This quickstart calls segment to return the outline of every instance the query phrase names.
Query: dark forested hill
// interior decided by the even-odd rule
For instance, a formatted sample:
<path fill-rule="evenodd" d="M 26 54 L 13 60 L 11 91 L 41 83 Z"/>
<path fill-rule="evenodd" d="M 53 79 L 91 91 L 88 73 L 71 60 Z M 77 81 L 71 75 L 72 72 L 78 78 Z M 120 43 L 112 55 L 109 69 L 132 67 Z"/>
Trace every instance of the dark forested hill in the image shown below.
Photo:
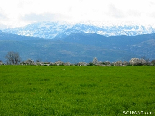
<path fill-rule="evenodd" d="M 150 34 L 134 36 L 116 36 L 106 37 L 101 35 L 89 33 L 73 33 L 63 38 L 59 38 L 57 37 L 53 39 L 46 39 L 21 36 L 13 34 L 11 34 L 0 32 L 0 60 L 5 61 L 5 56 L 9 51 L 13 51 L 18 52 L 22 59 L 23 60 L 30 58 L 34 60 L 50 61 L 53 62 L 59 60 L 66 62 L 71 62 L 73 63 L 82 61 L 83 62 L 91 62 L 94 57 L 96 57 L 101 61 L 116 61 L 120 60 L 124 61 L 124 60 L 128 61 L 133 57 L 142 57 L 144 56 L 150 59 L 150 60 L 155 59 L 155 34 Z"/>

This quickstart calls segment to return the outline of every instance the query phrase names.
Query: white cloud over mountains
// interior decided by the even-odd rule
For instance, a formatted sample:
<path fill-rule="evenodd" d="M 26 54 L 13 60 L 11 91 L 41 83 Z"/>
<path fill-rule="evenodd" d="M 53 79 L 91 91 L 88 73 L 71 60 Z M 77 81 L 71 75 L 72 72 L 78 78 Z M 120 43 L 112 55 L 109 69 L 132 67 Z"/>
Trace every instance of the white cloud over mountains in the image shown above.
<path fill-rule="evenodd" d="M 13 27 L 20 26 L 31 23 L 41 21 L 57 21 L 78 22 L 105 22 L 107 21 L 111 23 L 132 22 L 137 22 L 137 23 L 154 25 L 155 15 L 155 1 L 153 0 L 5 0 L 0 2 L 0 25 L 7 25 Z"/>

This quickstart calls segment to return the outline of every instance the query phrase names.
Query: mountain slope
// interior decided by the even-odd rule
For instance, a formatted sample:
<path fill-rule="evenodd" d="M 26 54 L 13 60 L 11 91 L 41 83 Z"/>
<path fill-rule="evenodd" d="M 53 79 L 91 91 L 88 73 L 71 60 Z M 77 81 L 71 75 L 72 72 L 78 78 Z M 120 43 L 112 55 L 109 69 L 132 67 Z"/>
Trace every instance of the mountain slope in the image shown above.
<path fill-rule="evenodd" d="M 108 60 L 110 61 L 121 60 L 124 56 L 129 57 L 130 57 L 128 53 L 123 52 L 116 50 L 109 50 L 102 48 L 98 47 L 81 45 L 82 44 L 66 43 L 61 41 L 43 40 L 33 41 L 35 40 L 28 40 L 24 41 L 0 41 L 0 59 L 3 61 L 5 61 L 5 55 L 6 55 L 8 51 L 14 51 L 19 53 L 23 61 L 29 58 L 30 58 L 34 60 L 49 61 L 53 62 L 59 60 L 66 62 L 70 62 L 74 63 L 79 62 L 91 62 L 94 57 L 96 57 L 100 60 L 102 61 L 106 61 Z M 115 55 L 115 57 L 112 56 Z"/>
<path fill-rule="evenodd" d="M 89 45 L 103 48 L 109 50 L 116 50 L 129 53 L 129 54 L 133 54 L 136 57 L 142 57 L 144 56 L 151 59 L 155 59 L 155 33 L 151 34 L 147 34 L 134 36 L 115 36 L 107 37 L 96 34 L 92 34 L 78 33 L 80 34 L 74 33 L 63 39 L 63 41 L 67 42 L 80 44 L 84 45 L 89 46 Z M 126 60 L 128 59 L 123 59 Z"/>
<path fill-rule="evenodd" d="M 5 33 L 5 34 L 1 32 L 0 35 L 0 60 L 5 61 L 5 56 L 7 52 L 12 51 L 19 52 L 20 55 L 23 61 L 29 58 L 30 58 L 34 60 L 38 60 L 56 62 L 54 61 L 60 60 L 66 62 L 76 63 L 81 61 L 86 62 L 91 62 L 94 57 L 97 57 L 99 61 L 111 61 L 111 62 L 120 60 L 125 61 L 123 60 L 128 61 L 133 57 L 139 57 L 139 58 L 144 56 L 150 59 L 151 60 L 155 59 L 155 34 L 150 34 L 135 36 L 128 36 L 106 37 L 98 34 L 86 33 L 73 33 L 69 35 L 64 38 L 46 39 L 39 38 L 27 37 L 16 35 L 11 34 L 11 37 L 10 35 Z"/>
<path fill-rule="evenodd" d="M 41 38 L 36 37 L 31 37 L 19 35 L 10 33 L 5 33 L 0 30 L 0 40 L 14 40 L 12 41 L 16 40 L 20 41 L 27 40 L 37 40 Z"/>
<path fill-rule="evenodd" d="M 125 46 L 130 46 L 141 43 L 142 42 L 147 41 L 153 39 L 154 41 L 155 37 L 155 33 L 151 34 L 147 34 L 134 36 L 113 36 L 107 37 L 97 34 L 93 33 L 95 34 L 89 33 L 73 33 L 68 36 L 60 40 L 67 42 L 74 43 L 76 43 L 86 45 L 91 45 L 100 47 L 104 47 L 108 49 L 111 49 L 113 47 L 118 47 L 122 49 L 124 49 Z M 57 39 L 59 40 L 59 38 L 54 38 Z"/>

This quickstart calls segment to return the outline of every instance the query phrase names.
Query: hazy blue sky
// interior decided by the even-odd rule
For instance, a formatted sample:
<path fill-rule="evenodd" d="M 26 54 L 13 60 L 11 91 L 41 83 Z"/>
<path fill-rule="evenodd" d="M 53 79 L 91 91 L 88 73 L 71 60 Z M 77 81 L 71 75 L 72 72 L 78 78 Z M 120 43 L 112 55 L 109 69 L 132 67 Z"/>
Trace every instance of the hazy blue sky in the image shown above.
<path fill-rule="evenodd" d="M 155 25 L 155 0 L 0 0 L 0 27 L 5 27 L 5 25 L 12 27 L 22 26 L 31 23 L 39 21 L 65 21 L 74 23 L 79 22 L 84 22 L 103 23 L 105 22 L 111 24 L 117 24 L 133 22 L 138 23 L 145 25 L 146 24 Z"/>

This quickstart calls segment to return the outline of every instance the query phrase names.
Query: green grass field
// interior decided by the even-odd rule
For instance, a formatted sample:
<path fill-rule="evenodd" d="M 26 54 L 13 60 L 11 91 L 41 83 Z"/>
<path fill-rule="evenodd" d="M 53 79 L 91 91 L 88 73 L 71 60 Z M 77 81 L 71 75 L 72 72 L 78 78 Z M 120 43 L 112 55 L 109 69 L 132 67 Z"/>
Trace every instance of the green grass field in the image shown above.
<path fill-rule="evenodd" d="M 0 115 L 3 116 L 107 116 L 117 116 L 115 115 L 124 116 L 123 111 L 134 111 L 155 112 L 155 67 L 151 66 L 145 66 L 137 67 L 139 66 L 116 67 L 108 67 L 88 66 L 84 67 L 72 66 L 48 66 L 50 67 L 42 66 L 0 66 Z"/>

